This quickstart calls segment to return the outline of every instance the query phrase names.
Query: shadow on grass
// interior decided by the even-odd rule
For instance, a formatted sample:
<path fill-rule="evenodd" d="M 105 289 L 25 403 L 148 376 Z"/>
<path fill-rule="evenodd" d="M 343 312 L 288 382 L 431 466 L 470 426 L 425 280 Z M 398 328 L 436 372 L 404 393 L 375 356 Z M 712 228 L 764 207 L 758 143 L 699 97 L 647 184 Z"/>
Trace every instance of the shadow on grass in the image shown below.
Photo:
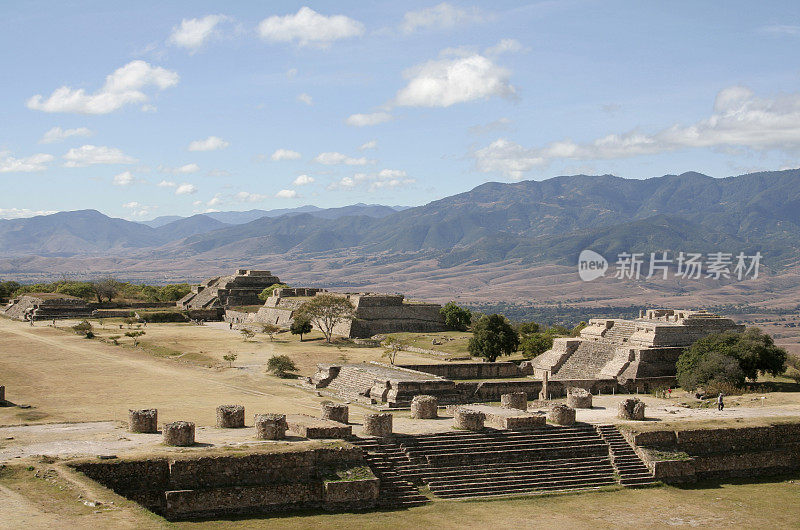
<path fill-rule="evenodd" d="M 769 475 L 745 477 L 736 477 L 716 479 L 707 479 L 698 481 L 693 483 L 676 484 L 670 485 L 681 490 L 698 490 L 717 489 L 727 485 L 740 485 L 767 484 L 792 480 L 800 480 L 800 473 L 794 472 L 773 475 Z"/>

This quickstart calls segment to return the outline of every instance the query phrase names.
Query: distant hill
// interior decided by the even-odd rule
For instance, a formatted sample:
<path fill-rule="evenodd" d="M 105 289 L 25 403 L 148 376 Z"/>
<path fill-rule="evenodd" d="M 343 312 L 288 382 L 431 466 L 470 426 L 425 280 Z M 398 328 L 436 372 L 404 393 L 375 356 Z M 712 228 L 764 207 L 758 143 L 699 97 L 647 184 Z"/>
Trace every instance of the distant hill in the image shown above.
<path fill-rule="evenodd" d="M 312 205 L 307 205 L 295 208 L 267 210 L 256 209 L 243 211 L 209 212 L 202 214 L 226 224 L 244 224 L 263 217 L 279 217 L 285 215 L 297 215 L 307 213 L 319 218 L 334 219 L 345 216 L 358 215 L 364 215 L 376 218 L 380 218 L 408 208 L 403 206 L 389 206 L 370 204 L 358 203 L 350 206 L 323 209 Z M 161 216 L 141 223 L 156 228 L 171 222 L 184 218 L 180 216 Z"/>
<path fill-rule="evenodd" d="M 350 255 L 354 259 L 379 255 L 382 263 L 416 256 L 437 260 L 443 268 L 469 263 L 487 264 L 512 259 L 527 263 L 571 263 L 582 249 L 591 248 L 610 257 L 621 251 L 762 252 L 775 267 L 800 263 L 800 170 L 755 173 L 719 179 L 693 172 L 640 180 L 611 176 L 562 176 L 543 181 L 483 184 L 469 191 L 402 211 L 387 206 L 359 204 L 341 208 L 321 209 L 311 206 L 287 210 L 211 213 L 160 223 L 157 228 L 109 217 L 92 210 L 0 222 L 0 251 L 8 255 L 82 255 L 113 250 L 121 256 L 135 251 L 137 258 L 153 260 L 182 258 L 250 261 L 259 256 L 312 256 L 316 259 L 334 253 Z M 257 218 L 239 222 L 248 216 Z"/>

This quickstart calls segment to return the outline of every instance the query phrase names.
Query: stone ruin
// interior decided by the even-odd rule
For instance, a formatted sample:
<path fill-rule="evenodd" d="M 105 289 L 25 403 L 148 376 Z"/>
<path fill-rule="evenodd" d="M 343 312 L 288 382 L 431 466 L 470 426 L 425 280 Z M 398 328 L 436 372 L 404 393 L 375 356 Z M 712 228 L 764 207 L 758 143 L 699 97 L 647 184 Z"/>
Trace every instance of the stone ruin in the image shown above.
<path fill-rule="evenodd" d="M 195 423 L 184 421 L 178 421 L 164 424 L 163 429 L 163 441 L 164 445 L 182 447 L 195 445 Z"/>
<path fill-rule="evenodd" d="M 550 407 L 547 413 L 547 421 L 556 425 L 567 426 L 574 425 L 576 418 L 576 414 L 575 409 L 564 404 L 556 403 Z"/>
<path fill-rule="evenodd" d="M 138 410 L 129 410 L 129 431 L 133 433 L 158 433 L 157 420 L 157 409 L 140 409 Z"/>
<path fill-rule="evenodd" d="M 628 420 L 641 421 L 645 419 L 645 404 L 637 398 L 629 398 L 622 401 L 618 404 L 618 418 Z"/>
<path fill-rule="evenodd" d="M 243 428 L 245 425 L 245 410 L 243 405 L 219 405 L 216 410 L 216 424 L 217 428 Z"/>
<path fill-rule="evenodd" d="M 365 414 L 363 429 L 365 435 L 377 437 L 387 437 L 392 434 L 393 422 L 393 415 L 390 413 L 376 413 L 372 414 Z"/>
<path fill-rule="evenodd" d="M 238 269 L 234 275 L 211 278 L 200 284 L 192 287 L 192 291 L 177 302 L 177 306 L 185 310 L 198 310 L 221 309 L 238 306 L 262 305 L 262 300 L 257 296 L 266 288 L 281 281 L 269 271 Z"/>
<path fill-rule="evenodd" d="M 243 317 L 248 321 L 260 323 L 269 323 L 285 327 L 290 326 L 295 312 L 302 304 L 318 294 L 332 294 L 348 298 L 355 308 L 353 319 L 338 323 L 332 334 L 350 338 L 367 338 L 379 334 L 402 332 L 441 332 L 447 329 L 440 311 L 441 305 L 406 301 L 403 294 L 351 293 L 330 293 L 324 289 L 306 288 L 278 288 L 257 313 Z"/>
<path fill-rule="evenodd" d="M 70 319 L 91 318 L 93 309 L 83 299 L 69 295 L 57 293 L 28 293 L 10 301 L 3 311 L 5 315 L 15 320 L 32 321 L 44 321 L 58 319 Z"/>
<path fill-rule="evenodd" d="M 659 309 L 642 311 L 636 320 L 612 319 L 591 319 L 578 338 L 555 338 L 553 348 L 531 361 L 535 376 L 541 377 L 547 372 L 551 381 L 566 380 L 614 380 L 624 384 L 629 381 L 660 381 L 667 385 L 673 383 L 676 374 L 675 363 L 684 349 L 698 340 L 711 334 L 729 331 L 742 332 L 746 326 L 737 324 L 731 319 L 704 311 Z"/>
<path fill-rule="evenodd" d="M 567 405 L 573 408 L 590 409 L 593 407 L 592 400 L 592 395 L 588 390 L 581 388 L 573 387 L 568 389 L 567 394 Z"/>
<path fill-rule="evenodd" d="M 413 397 L 410 407 L 412 419 L 434 419 L 438 417 L 438 401 L 436 397 L 428 395 L 418 395 Z"/>
<path fill-rule="evenodd" d="M 255 414 L 254 421 L 256 432 L 256 438 L 263 440 L 281 440 L 285 439 L 285 434 L 288 428 L 285 414 Z"/>

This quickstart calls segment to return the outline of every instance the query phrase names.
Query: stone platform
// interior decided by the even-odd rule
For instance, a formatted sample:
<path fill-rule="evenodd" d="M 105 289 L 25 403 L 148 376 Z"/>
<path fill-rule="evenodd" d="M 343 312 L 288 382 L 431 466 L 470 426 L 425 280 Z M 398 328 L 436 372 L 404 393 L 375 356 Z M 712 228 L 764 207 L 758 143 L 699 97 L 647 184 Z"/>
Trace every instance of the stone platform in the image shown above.
<path fill-rule="evenodd" d="M 529 429 L 544 426 L 546 422 L 544 414 L 532 413 L 519 410 L 505 408 L 487 405 L 473 404 L 475 405 L 467 405 L 447 406 L 448 413 L 453 414 L 456 408 L 470 410 L 484 414 L 486 423 L 493 427 L 509 430 L 518 430 Z"/>
<path fill-rule="evenodd" d="M 330 439 L 334 438 L 338 439 L 349 438 L 352 434 L 352 427 L 338 422 L 317 418 L 303 414 L 286 415 L 286 421 L 289 431 L 299 436 L 311 439 Z"/>

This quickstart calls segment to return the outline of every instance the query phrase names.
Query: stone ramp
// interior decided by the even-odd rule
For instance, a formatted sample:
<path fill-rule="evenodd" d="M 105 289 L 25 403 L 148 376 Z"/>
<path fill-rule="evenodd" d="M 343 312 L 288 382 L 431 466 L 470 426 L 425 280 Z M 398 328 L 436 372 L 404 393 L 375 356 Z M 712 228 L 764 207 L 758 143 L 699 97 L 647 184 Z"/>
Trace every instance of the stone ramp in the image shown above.
<path fill-rule="evenodd" d="M 620 451 L 618 469 L 612 462 L 609 444 L 593 426 L 580 424 L 570 427 L 558 427 L 546 426 L 524 431 L 449 432 L 421 435 L 396 435 L 391 440 L 355 442 L 371 455 L 367 459 L 376 474 L 381 473 L 390 478 L 392 482 L 403 481 L 406 493 L 410 492 L 408 485 L 427 485 L 436 497 L 451 499 L 507 495 L 531 495 L 555 492 L 588 490 L 618 483 L 614 473 L 619 471 L 625 486 L 644 485 L 646 477 L 637 475 L 638 471 L 616 439 L 611 440 Z"/>
<path fill-rule="evenodd" d="M 615 358 L 617 347 L 612 344 L 590 341 L 582 341 L 574 351 L 552 375 L 552 379 L 557 380 L 598 379 L 602 378 L 600 374 L 604 367 Z"/>

